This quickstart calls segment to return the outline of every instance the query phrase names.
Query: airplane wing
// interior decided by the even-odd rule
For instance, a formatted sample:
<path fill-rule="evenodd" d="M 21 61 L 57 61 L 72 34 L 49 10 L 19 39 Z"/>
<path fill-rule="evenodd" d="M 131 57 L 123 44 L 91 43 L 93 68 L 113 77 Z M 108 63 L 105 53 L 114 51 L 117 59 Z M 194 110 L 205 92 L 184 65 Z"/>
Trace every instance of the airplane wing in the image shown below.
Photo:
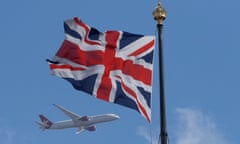
<path fill-rule="evenodd" d="M 79 134 L 85 130 L 84 128 L 79 128 L 77 132 L 74 134 Z"/>
<path fill-rule="evenodd" d="M 66 109 L 59 105 L 55 104 L 52 104 L 62 111 L 74 121 L 81 118 L 81 116 L 70 111 Z"/>

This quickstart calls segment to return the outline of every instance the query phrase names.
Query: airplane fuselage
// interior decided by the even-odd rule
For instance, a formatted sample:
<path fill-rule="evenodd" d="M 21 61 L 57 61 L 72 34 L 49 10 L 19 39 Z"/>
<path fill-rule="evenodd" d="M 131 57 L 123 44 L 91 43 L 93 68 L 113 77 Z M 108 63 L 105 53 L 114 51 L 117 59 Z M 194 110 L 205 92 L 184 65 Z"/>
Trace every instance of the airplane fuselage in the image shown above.
<path fill-rule="evenodd" d="M 52 125 L 51 126 L 49 129 L 61 129 L 77 127 L 86 128 L 93 125 L 98 123 L 102 123 L 115 120 L 119 118 L 117 115 L 111 114 L 104 114 L 104 115 L 88 116 L 88 120 L 85 120 L 85 121 L 81 119 L 78 119 L 74 121 L 72 119 L 68 120 L 60 121 L 56 122 Z"/>

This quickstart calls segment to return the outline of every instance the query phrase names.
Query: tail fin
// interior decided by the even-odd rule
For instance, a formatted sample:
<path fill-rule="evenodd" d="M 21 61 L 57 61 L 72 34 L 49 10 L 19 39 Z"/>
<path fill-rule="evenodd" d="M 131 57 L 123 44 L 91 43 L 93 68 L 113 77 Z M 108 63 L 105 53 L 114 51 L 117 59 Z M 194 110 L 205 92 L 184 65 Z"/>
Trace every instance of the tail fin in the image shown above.
<path fill-rule="evenodd" d="M 42 125 L 41 126 L 45 129 L 49 129 L 52 125 L 53 123 L 44 116 L 45 115 L 40 114 L 39 116 L 42 122 Z"/>

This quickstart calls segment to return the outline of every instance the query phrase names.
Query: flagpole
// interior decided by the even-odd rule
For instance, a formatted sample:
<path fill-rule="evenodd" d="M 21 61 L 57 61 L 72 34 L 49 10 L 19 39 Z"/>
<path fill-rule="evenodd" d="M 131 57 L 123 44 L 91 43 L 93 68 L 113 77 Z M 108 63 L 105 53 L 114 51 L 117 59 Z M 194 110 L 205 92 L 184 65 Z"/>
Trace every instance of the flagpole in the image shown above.
<path fill-rule="evenodd" d="M 166 144 L 168 143 L 168 138 L 166 118 L 165 98 L 164 83 L 164 73 L 163 56 L 163 46 L 162 37 L 163 21 L 165 20 L 166 16 L 166 12 L 164 8 L 162 6 L 159 0 L 158 3 L 157 7 L 154 9 L 153 14 L 154 18 L 157 22 L 158 36 L 159 56 L 159 75 L 160 93 L 160 99 L 159 97 L 160 103 L 160 131 L 159 140 L 159 144 Z M 161 143 L 160 142 L 161 140 Z"/>

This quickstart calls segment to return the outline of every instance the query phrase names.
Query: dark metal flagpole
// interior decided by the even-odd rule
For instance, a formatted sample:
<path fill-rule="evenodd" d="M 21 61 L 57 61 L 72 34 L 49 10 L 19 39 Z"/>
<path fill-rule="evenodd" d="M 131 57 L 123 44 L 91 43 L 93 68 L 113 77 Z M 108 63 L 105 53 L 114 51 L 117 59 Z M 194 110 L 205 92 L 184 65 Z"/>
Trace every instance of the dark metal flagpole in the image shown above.
<path fill-rule="evenodd" d="M 163 21 L 165 20 L 166 16 L 166 12 L 165 10 L 160 3 L 160 1 L 159 1 L 157 6 L 154 10 L 153 14 L 154 18 L 157 22 L 158 36 L 159 54 L 159 75 L 160 93 L 160 131 L 159 140 L 159 144 L 166 144 L 168 143 L 168 138 L 166 118 L 165 98 L 164 83 L 164 73 L 163 56 L 163 46 L 162 37 Z M 161 143 L 160 142 L 161 140 Z"/>

